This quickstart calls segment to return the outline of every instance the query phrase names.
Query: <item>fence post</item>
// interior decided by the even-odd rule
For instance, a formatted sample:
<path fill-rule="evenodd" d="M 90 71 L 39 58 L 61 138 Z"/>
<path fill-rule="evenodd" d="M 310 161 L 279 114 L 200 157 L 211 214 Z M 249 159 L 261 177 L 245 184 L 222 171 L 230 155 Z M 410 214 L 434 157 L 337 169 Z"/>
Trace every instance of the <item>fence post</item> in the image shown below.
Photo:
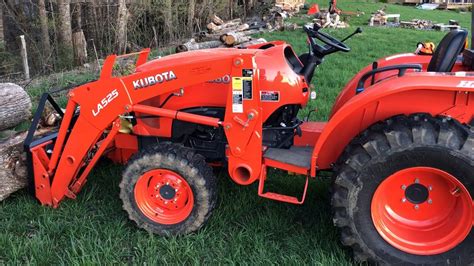
<path fill-rule="evenodd" d="M 25 76 L 25 79 L 28 80 L 30 79 L 30 75 L 28 61 L 26 45 L 25 36 L 23 35 L 20 36 L 21 46 L 21 54 L 23 65 L 24 72 Z"/>

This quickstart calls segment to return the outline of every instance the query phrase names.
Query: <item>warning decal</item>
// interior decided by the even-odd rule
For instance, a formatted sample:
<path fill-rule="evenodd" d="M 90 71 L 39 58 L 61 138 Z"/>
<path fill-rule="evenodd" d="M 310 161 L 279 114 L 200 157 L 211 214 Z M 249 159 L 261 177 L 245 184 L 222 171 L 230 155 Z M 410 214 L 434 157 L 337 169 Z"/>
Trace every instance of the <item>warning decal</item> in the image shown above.
<path fill-rule="evenodd" d="M 260 94 L 260 98 L 262 102 L 279 102 L 280 96 L 280 92 L 278 91 L 261 91 Z"/>
<path fill-rule="evenodd" d="M 233 77 L 232 80 L 232 98 L 233 96 L 232 103 L 232 112 L 235 113 L 243 113 L 243 78 L 239 77 Z"/>

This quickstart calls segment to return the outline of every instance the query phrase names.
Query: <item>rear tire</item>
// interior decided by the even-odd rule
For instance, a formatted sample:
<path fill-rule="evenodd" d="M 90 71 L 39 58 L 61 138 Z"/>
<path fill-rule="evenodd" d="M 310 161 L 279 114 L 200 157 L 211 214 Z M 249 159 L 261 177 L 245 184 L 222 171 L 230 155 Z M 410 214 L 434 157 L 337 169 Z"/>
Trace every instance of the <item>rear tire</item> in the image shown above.
<path fill-rule="evenodd" d="M 197 231 L 205 224 L 215 207 L 217 196 L 217 183 L 211 167 L 206 164 L 204 157 L 195 153 L 191 150 L 180 145 L 169 143 L 159 143 L 139 152 L 129 163 L 123 174 L 120 196 L 123 202 L 123 207 L 127 212 L 129 216 L 138 226 L 149 232 L 165 236 L 186 234 Z"/>
<path fill-rule="evenodd" d="M 465 265 L 474 263 L 474 234 L 472 228 L 472 195 L 474 195 L 474 130 L 448 118 L 436 118 L 423 114 L 417 114 L 409 117 L 399 116 L 373 126 L 364 132 L 349 145 L 336 166 L 332 200 L 332 205 L 334 212 L 334 224 L 341 229 L 341 242 L 352 249 L 356 260 L 385 264 L 446 264 Z M 419 248 L 419 245 L 434 243 L 430 237 L 439 233 L 439 239 L 444 239 L 443 233 L 436 230 L 435 226 L 430 227 L 433 231 L 414 239 L 410 232 L 421 233 L 420 223 L 434 224 L 433 219 L 440 217 L 443 226 L 459 216 L 460 232 L 452 242 L 446 243 L 442 249 Z M 464 206 L 464 208 L 452 207 L 452 212 L 460 215 L 443 217 L 442 212 L 435 208 L 444 201 L 440 199 L 431 199 L 442 186 L 432 188 L 428 183 L 439 179 L 442 185 L 445 180 L 446 176 L 446 184 L 459 184 L 461 197 L 448 198 L 443 202 L 450 206 Z M 402 218 L 400 227 L 390 227 L 392 222 L 398 226 L 398 220 L 390 220 L 387 224 L 390 230 L 385 230 L 380 225 L 380 215 L 387 206 L 397 215 L 398 208 L 416 215 L 416 219 L 412 220 Z M 422 191 L 414 197 L 407 190 L 411 184 L 411 191 L 416 190 Z M 433 215 L 426 218 L 421 214 L 431 208 Z M 414 179 L 404 185 L 402 178 Z M 402 244 L 398 245 L 393 239 L 402 239 Z M 397 185 L 385 189 L 390 182 Z M 410 246 L 410 241 L 414 241 L 418 246 Z M 399 229 L 399 235 L 392 233 Z M 394 203 L 393 209 L 388 201 Z M 411 240 L 403 243 L 404 238 Z M 427 174 L 427 178 L 423 179 L 423 174 Z M 407 173 L 414 174 L 409 176 L 403 175 Z M 420 189 L 420 184 L 427 187 Z M 454 248 L 448 245 L 455 243 Z M 403 182 L 400 187 L 397 182 Z"/>

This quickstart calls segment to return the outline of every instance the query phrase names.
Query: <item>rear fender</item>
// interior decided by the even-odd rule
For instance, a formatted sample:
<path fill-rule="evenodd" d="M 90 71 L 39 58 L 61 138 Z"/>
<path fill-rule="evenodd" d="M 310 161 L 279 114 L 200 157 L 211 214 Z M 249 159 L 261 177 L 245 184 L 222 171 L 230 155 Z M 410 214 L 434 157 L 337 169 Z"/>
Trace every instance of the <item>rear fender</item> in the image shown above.
<path fill-rule="evenodd" d="M 402 54 L 391 56 L 384 58 L 380 59 L 375 62 L 378 68 L 389 66 L 404 64 L 420 64 L 423 70 L 421 71 L 426 71 L 432 56 L 422 55 L 416 55 L 412 53 Z M 356 95 L 357 84 L 362 76 L 373 69 L 373 64 L 371 64 L 362 69 L 361 71 L 350 80 L 341 92 L 336 100 L 331 113 L 331 117 L 349 100 Z M 374 81 L 376 82 L 397 74 L 397 71 L 390 71 L 381 73 L 375 75 Z M 462 60 L 458 60 L 453 68 L 453 72 L 462 71 L 468 71 L 462 64 Z M 370 86 L 372 79 L 368 79 L 364 87 Z"/>
<path fill-rule="evenodd" d="M 397 115 L 409 115 L 415 113 L 428 113 L 434 116 L 439 115 L 449 116 L 467 125 L 474 117 L 474 77 L 465 77 L 444 73 L 425 73 L 409 73 L 402 77 L 389 79 L 371 86 L 363 92 L 352 98 L 337 111 L 330 119 L 316 143 L 313 153 L 312 168 L 311 175 L 315 175 L 317 169 L 327 169 L 331 168 L 351 140 L 370 126 L 376 123 Z"/>
<path fill-rule="evenodd" d="M 395 55 L 380 59 L 376 61 L 372 64 L 367 66 L 358 72 L 346 85 L 337 98 L 333 106 L 330 117 L 331 117 L 349 100 L 356 95 L 357 84 L 363 75 L 373 69 L 375 63 L 378 68 L 389 66 L 404 64 L 418 64 L 422 65 L 423 71 L 427 71 L 426 70 L 431 59 L 431 56 L 422 56 L 411 53 L 401 54 Z M 375 81 L 383 79 L 397 74 L 397 71 L 388 71 L 382 73 L 376 74 L 374 79 Z M 366 80 L 366 87 L 370 85 L 371 79 Z"/>

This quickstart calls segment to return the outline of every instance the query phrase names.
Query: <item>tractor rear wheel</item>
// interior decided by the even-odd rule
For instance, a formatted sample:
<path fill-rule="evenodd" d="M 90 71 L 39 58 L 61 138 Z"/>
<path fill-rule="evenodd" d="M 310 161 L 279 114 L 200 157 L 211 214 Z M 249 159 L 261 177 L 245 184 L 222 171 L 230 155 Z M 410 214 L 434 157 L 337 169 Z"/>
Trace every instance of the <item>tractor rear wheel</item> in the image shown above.
<path fill-rule="evenodd" d="M 332 198 L 335 225 L 340 228 L 342 244 L 353 248 L 356 260 L 387 264 L 447 264 L 466 265 L 474 263 L 474 233 L 472 229 L 474 214 L 472 198 L 474 194 L 474 130 L 451 119 L 441 117 L 435 118 L 426 114 L 417 114 L 409 117 L 399 116 L 373 126 L 363 133 L 348 146 L 337 166 Z"/>
<path fill-rule="evenodd" d="M 162 143 L 152 146 L 138 153 L 129 163 L 123 174 L 120 196 L 123 202 L 123 207 L 128 213 L 130 219 L 136 222 L 137 226 L 150 232 L 165 236 L 186 234 L 196 231 L 204 225 L 215 207 L 217 195 L 216 179 L 211 167 L 207 165 L 203 156 L 197 154 L 193 151 L 180 145 L 169 143 Z"/>

